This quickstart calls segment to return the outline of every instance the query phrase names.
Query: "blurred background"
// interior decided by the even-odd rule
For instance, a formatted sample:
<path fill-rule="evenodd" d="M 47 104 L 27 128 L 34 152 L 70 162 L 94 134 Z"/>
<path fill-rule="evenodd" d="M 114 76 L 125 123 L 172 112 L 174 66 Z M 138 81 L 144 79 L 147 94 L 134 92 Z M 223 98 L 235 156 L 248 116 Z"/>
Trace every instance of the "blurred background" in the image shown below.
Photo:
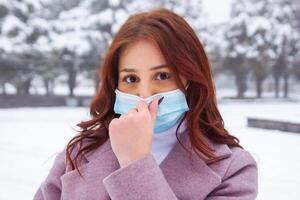
<path fill-rule="evenodd" d="M 242 146 L 252 154 L 258 163 L 259 171 L 259 190 L 258 199 L 300 199 L 300 76 L 300 0 L 294 0 L 190 0 L 186 1 L 176 0 L 59 0 L 0 0 L 0 180 L 0 200 L 15 199 L 32 199 L 34 194 L 49 172 L 55 157 L 79 129 L 76 124 L 89 118 L 88 105 L 97 88 L 98 79 L 97 72 L 106 51 L 115 33 L 130 14 L 158 7 L 169 8 L 185 18 L 197 33 L 209 56 L 212 66 L 219 108 L 227 129 L 241 140 Z"/>

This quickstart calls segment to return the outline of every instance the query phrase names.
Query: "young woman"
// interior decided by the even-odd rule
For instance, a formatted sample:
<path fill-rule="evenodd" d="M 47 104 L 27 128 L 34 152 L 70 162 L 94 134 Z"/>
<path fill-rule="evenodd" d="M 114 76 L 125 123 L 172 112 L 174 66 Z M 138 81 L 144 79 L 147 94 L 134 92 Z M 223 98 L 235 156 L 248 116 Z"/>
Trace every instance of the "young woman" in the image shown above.
<path fill-rule="evenodd" d="M 82 129 L 57 156 L 48 177 L 43 181 L 33 199 L 57 199 L 72 200 L 81 199 L 117 200 L 154 199 L 173 200 L 177 199 L 194 200 L 206 199 L 211 200 L 244 200 L 255 199 L 257 195 L 257 165 L 251 154 L 241 147 L 237 138 L 233 136 L 225 129 L 223 120 L 218 110 L 210 63 L 202 45 L 193 30 L 183 18 L 169 10 L 161 8 L 147 12 L 139 13 L 131 16 L 115 35 L 100 69 L 100 79 L 99 88 L 90 105 L 91 120 L 78 124 Z"/>

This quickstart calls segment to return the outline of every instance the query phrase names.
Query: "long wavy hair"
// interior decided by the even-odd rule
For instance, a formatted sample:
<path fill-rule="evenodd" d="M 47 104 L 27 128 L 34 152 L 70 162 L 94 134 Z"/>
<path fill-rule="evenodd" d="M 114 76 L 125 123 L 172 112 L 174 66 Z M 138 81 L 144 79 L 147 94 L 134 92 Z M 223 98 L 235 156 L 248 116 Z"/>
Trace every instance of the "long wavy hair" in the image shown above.
<path fill-rule="evenodd" d="M 113 112 L 113 108 L 115 100 L 115 92 L 118 82 L 118 65 L 121 52 L 130 44 L 135 42 L 140 39 L 146 39 L 157 44 L 165 58 L 168 65 L 171 71 L 175 76 L 175 80 L 179 88 L 186 96 L 190 110 L 185 113 L 176 130 L 176 136 L 178 141 L 182 145 L 178 138 L 177 132 L 184 119 L 187 119 L 187 127 L 192 149 L 196 151 L 198 156 L 202 158 L 213 162 L 218 160 L 208 142 L 209 139 L 217 143 L 227 144 L 230 146 L 239 146 L 239 139 L 231 135 L 224 127 L 224 123 L 217 107 L 215 88 L 212 75 L 211 66 L 204 48 L 193 29 L 190 26 L 182 17 L 167 9 L 163 8 L 159 8 L 147 12 L 143 12 L 131 15 L 121 27 L 114 37 L 101 64 L 98 75 L 100 80 L 97 92 L 93 97 L 89 107 L 90 111 L 91 119 L 77 124 L 81 129 L 78 134 L 71 139 L 67 146 L 66 154 L 67 162 L 71 165 L 71 169 L 76 169 L 81 174 L 78 168 L 78 161 L 82 155 L 98 148 L 109 138 L 108 129 L 110 123 L 113 118 L 121 116 Z M 183 76 L 189 82 L 189 86 L 187 90 L 179 78 L 179 74 Z M 76 146 L 77 150 L 73 157 L 71 155 Z M 87 145 L 83 145 L 83 141 L 89 141 Z"/>

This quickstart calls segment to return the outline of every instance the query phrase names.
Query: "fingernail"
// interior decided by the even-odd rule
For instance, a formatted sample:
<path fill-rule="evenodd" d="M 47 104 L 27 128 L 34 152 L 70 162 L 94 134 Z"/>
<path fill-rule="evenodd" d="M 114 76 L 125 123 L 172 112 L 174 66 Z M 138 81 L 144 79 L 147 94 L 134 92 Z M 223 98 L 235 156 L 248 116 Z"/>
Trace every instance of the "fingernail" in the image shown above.
<path fill-rule="evenodd" d="M 162 101 L 164 97 L 163 97 L 159 99 L 158 104 L 159 105 Z"/>

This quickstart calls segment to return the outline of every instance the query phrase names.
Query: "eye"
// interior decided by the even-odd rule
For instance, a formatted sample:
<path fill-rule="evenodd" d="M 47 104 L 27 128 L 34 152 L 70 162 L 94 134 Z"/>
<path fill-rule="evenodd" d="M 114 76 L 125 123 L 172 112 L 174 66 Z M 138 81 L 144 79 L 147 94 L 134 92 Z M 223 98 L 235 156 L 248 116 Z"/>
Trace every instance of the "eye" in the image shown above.
<path fill-rule="evenodd" d="M 127 84 L 131 84 L 132 82 L 131 81 L 135 82 L 137 78 L 136 76 L 128 75 L 129 76 L 125 76 L 122 81 L 126 83 Z"/>
<path fill-rule="evenodd" d="M 159 80 L 163 80 L 168 79 L 170 78 L 170 74 L 166 72 L 161 72 L 163 73 L 158 73 L 158 76 L 156 77 L 161 77 L 157 79 Z"/>

